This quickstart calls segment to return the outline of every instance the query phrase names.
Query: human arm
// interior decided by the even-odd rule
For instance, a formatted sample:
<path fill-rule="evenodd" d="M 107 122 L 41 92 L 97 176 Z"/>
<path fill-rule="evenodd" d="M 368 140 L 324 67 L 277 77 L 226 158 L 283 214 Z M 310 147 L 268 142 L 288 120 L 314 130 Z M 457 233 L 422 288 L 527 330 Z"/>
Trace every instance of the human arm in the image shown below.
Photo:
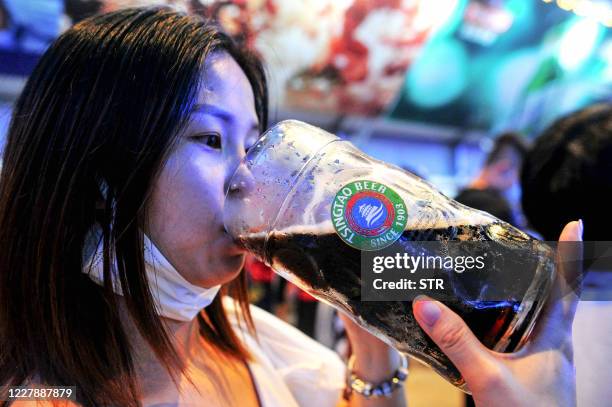
<path fill-rule="evenodd" d="M 355 358 L 354 371 L 357 376 L 366 381 L 373 383 L 378 383 L 390 379 L 400 364 L 400 358 L 399 354 L 396 350 L 379 339 L 360 327 L 347 316 L 339 314 L 344 324 L 351 346 L 352 354 Z M 347 402 L 342 406 L 359 407 L 403 407 L 407 405 L 404 386 L 401 386 L 393 391 L 390 397 L 378 397 L 366 398 L 358 394 L 353 393 Z"/>

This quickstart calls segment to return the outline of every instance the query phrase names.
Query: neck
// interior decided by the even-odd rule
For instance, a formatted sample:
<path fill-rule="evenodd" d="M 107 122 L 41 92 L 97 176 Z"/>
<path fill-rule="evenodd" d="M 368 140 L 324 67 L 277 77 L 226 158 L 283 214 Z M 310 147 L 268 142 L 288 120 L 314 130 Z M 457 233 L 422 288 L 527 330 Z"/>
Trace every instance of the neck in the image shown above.
<path fill-rule="evenodd" d="M 141 334 L 129 313 L 124 296 L 116 295 L 119 306 L 120 319 L 130 344 L 137 374 L 145 390 L 166 380 L 171 383 L 170 377 L 166 369 L 158 358 L 153 349 Z M 160 316 L 160 319 L 177 351 L 182 364 L 186 365 L 194 349 L 201 347 L 203 340 L 198 332 L 198 324 L 197 317 L 189 321 L 180 321 Z"/>

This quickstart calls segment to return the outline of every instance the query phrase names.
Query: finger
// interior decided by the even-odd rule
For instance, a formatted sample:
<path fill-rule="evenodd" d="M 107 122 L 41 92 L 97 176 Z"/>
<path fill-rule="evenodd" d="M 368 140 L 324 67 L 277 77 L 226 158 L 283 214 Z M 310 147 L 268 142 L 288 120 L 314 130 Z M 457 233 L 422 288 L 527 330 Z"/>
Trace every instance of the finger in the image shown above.
<path fill-rule="evenodd" d="M 547 343 L 558 340 L 565 340 L 570 332 L 579 298 L 582 276 L 582 235 L 583 231 L 582 222 L 574 221 L 567 224 L 561 233 L 557 250 L 556 269 L 557 274 L 554 281 L 549 299 L 544 309 L 541 321 L 535 333 L 535 341 L 543 341 Z"/>
<path fill-rule="evenodd" d="M 557 288 L 564 288 L 567 290 L 561 292 L 562 294 L 573 293 L 579 296 L 581 290 L 582 275 L 583 253 L 582 234 L 583 236 L 583 224 L 581 220 L 568 223 L 564 228 L 560 235 L 557 256 L 558 265 L 559 269 L 559 273 L 562 278 Z"/>
<path fill-rule="evenodd" d="M 461 373 L 468 384 L 482 375 L 483 371 L 490 371 L 490 367 L 494 365 L 495 361 L 486 347 L 482 345 L 462 319 L 448 307 L 441 303 L 423 296 L 419 296 L 413 302 L 413 312 L 417 321 L 422 328 L 449 358 Z"/>

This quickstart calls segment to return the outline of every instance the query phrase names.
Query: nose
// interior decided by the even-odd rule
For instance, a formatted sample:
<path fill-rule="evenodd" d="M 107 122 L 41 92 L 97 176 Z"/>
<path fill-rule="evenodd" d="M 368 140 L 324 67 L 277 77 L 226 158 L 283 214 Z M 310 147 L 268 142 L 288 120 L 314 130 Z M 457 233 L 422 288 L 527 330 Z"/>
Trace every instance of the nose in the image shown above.
<path fill-rule="evenodd" d="M 240 161 L 234 171 L 230 171 L 224 182 L 224 188 L 225 194 L 228 199 L 231 198 L 243 197 L 252 192 L 255 182 L 251 173 L 244 162 Z"/>

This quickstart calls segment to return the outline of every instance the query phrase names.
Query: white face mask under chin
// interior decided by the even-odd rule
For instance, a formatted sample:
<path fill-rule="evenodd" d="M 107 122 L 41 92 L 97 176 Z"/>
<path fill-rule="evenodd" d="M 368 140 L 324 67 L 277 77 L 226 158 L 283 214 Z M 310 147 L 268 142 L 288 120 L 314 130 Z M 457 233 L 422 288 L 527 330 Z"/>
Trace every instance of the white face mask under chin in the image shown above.
<path fill-rule="evenodd" d="M 155 302 L 158 314 L 165 317 L 181 321 L 191 321 L 199 312 L 213 301 L 222 285 L 218 285 L 210 288 L 203 288 L 192 284 L 185 280 L 145 234 L 144 239 L 144 251 L 146 271 L 150 289 Z M 103 254 L 102 231 L 98 225 L 89 233 L 85 245 L 97 245 L 93 254 L 88 256 L 84 256 L 84 264 L 83 273 L 88 274 L 91 279 L 99 285 L 103 285 Z M 117 294 L 122 295 L 122 290 L 118 278 L 116 265 L 111 263 L 111 270 L 113 286 L 113 291 Z"/>

